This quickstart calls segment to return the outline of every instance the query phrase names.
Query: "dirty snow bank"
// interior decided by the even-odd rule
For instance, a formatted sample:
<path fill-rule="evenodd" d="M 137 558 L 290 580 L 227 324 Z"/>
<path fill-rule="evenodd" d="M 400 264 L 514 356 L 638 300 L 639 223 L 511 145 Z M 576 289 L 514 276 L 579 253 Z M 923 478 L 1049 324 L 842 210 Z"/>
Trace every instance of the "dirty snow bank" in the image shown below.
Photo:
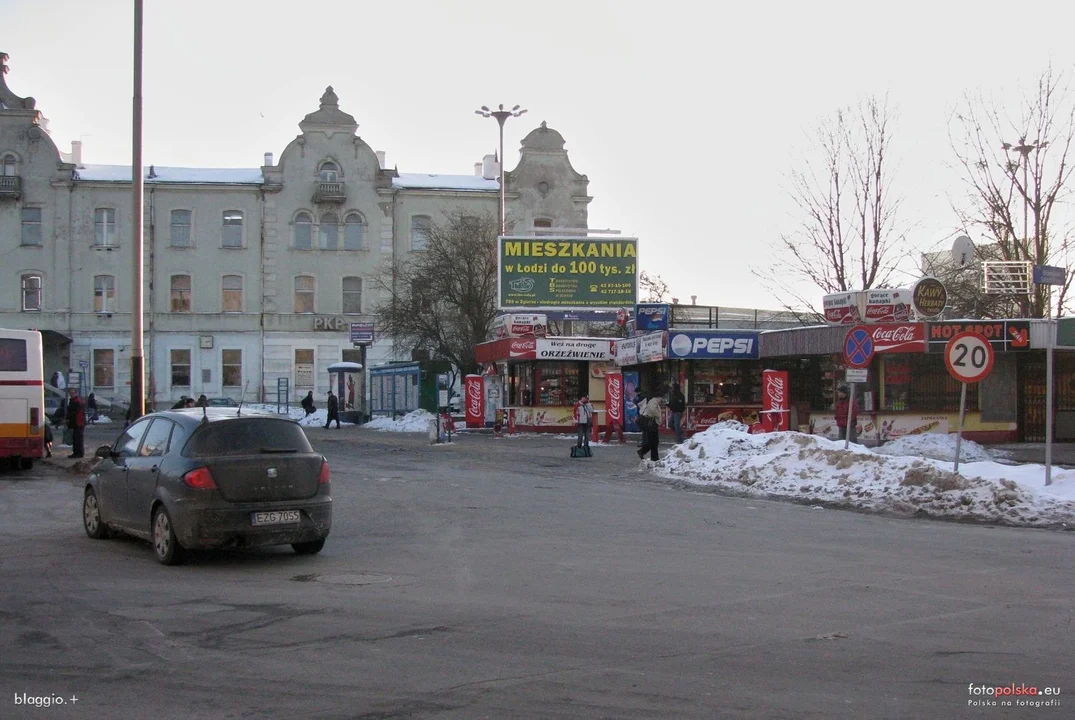
<path fill-rule="evenodd" d="M 1045 488 L 1043 465 L 1010 466 L 992 462 L 962 463 L 959 475 L 952 472 L 952 464 L 920 457 L 896 457 L 876 453 L 858 444 L 844 452 L 842 442 L 793 432 L 751 435 L 741 423 L 721 423 L 670 449 L 665 458 L 651 467 L 662 477 L 748 496 L 786 498 L 905 515 L 923 514 L 929 516 L 1031 526 L 1075 525 L 1075 471 L 1054 470 L 1052 486 Z"/>
<path fill-rule="evenodd" d="M 432 413 L 419 408 L 396 420 L 386 417 L 378 417 L 365 424 L 363 428 L 385 432 L 405 432 L 426 433 L 430 432 L 430 425 L 436 422 L 436 418 Z"/>
<path fill-rule="evenodd" d="M 953 462 L 955 457 L 956 434 L 926 433 L 919 435 L 907 435 L 872 449 L 876 453 L 892 456 L 927 458 L 940 461 Z M 974 441 L 963 439 L 960 446 L 960 462 L 986 462 L 994 459 L 990 452 Z"/>

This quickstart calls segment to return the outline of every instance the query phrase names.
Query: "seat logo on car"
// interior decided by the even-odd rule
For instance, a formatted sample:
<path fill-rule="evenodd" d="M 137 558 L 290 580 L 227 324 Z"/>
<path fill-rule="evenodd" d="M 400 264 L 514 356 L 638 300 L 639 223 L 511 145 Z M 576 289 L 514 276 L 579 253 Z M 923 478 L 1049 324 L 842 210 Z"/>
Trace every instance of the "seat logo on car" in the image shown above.
<path fill-rule="evenodd" d="M 276 478 L 278 474 L 278 473 L 276 468 L 268 468 L 267 471 L 267 476 L 270 478 Z"/>

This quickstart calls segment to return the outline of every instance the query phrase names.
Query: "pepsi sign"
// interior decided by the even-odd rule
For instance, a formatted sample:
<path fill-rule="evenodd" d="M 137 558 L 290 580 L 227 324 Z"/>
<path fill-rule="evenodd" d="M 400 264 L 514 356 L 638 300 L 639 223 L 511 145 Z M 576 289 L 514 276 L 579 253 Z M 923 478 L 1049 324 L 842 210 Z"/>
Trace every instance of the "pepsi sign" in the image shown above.
<path fill-rule="evenodd" d="M 759 336 L 757 332 L 741 331 L 736 332 L 715 330 L 681 331 L 669 331 L 668 357 L 675 359 L 756 359 L 760 358 L 759 345 Z"/>
<path fill-rule="evenodd" d="M 636 304 L 635 309 L 636 333 L 643 334 L 651 332 L 667 330 L 669 325 L 669 305 L 665 304 L 651 303 L 647 304 Z"/>

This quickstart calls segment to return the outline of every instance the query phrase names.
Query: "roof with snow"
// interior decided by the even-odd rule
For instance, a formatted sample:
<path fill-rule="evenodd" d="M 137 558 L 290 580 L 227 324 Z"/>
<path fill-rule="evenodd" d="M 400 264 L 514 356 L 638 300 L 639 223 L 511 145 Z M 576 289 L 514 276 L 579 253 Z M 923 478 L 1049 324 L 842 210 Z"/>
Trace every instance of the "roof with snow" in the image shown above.
<path fill-rule="evenodd" d="M 245 184 L 258 185 L 263 184 L 264 179 L 260 168 L 190 168 L 151 166 L 145 169 L 144 179 L 146 183 L 229 184 Z M 131 182 L 131 166 L 121 165 L 85 165 L 74 172 L 73 180 L 95 182 Z M 153 176 L 149 175 L 152 168 Z"/>
<path fill-rule="evenodd" d="M 498 180 L 488 180 L 480 176 L 470 175 L 455 175 L 408 173 L 399 173 L 398 177 L 394 178 L 392 184 L 394 188 L 411 189 L 440 189 L 466 191 L 480 191 L 495 192 L 499 190 Z"/>

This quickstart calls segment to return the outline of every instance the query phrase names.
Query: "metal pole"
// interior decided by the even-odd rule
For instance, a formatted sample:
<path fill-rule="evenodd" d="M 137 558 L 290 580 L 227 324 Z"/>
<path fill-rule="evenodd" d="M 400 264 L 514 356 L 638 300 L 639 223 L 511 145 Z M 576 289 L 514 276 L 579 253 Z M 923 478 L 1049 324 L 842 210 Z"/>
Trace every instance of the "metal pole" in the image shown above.
<path fill-rule="evenodd" d="M 962 435 L 964 424 L 967 389 L 967 382 L 962 382 L 960 406 L 959 423 L 956 442 L 954 465 L 954 472 L 958 473 L 959 469 L 960 452 Z"/>
<path fill-rule="evenodd" d="M 1053 348 L 1055 343 L 1053 322 L 1051 311 L 1051 305 L 1052 285 L 1047 285 L 1047 304 L 1048 310 L 1047 319 L 1046 358 L 1046 411 L 1045 486 L 1051 485 L 1053 426 L 1054 403 L 1053 394 Z"/>
<path fill-rule="evenodd" d="M 847 418 L 847 423 L 845 433 L 845 441 L 844 448 L 846 451 L 849 447 L 851 434 L 854 427 L 852 424 L 853 420 L 853 413 L 855 405 L 855 393 L 857 383 L 849 383 L 849 400 Z"/>
<path fill-rule="evenodd" d="M 143 37 L 143 0 L 134 0 L 134 48 L 132 150 L 132 203 L 131 212 L 132 234 L 132 305 L 131 348 L 131 387 L 130 420 L 134 420 L 144 415 L 144 387 L 143 272 L 144 268 L 143 245 L 144 201 L 142 147 L 142 59 Z"/>
<path fill-rule="evenodd" d="M 500 235 L 506 234 L 506 202 L 504 150 L 504 126 L 507 116 L 503 114 L 498 114 L 497 118 L 499 126 L 499 204 L 500 226 Z"/>

